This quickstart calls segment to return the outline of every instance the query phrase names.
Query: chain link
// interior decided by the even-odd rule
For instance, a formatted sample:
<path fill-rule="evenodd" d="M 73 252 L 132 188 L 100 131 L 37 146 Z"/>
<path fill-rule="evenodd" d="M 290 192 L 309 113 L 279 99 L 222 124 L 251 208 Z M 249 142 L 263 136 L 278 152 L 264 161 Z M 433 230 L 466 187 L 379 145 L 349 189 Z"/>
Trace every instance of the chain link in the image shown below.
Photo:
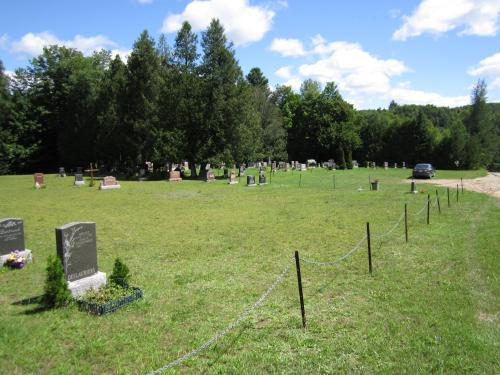
<path fill-rule="evenodd" d="M 280 284 L 282 283 L 292 264 L 292 262 L 290 262 L 281 273 L 270 287 L 261 295 L 259 299 L 239 316 L 239 318 L 234 321 L 228 326 L 197 348 L 177 359 L 160 368 L 149 373 L 148 375 L 158 374 L 167 370 L 197 355 L 219 340 L 238 325 L 263 302 L 270 293 L 274 289 Z"/>
<path fill-rule="evenodd" d="M 338 263 L 352 255 L 361 245 L 366 239 L 368 235 L 365 235 L 351 250 L 339 258 L 333 261 L 322 262 L 311 259 L 303 258 L 300 259 L 305 263 L 323 266 L 329 266 L 334 265 Z"/>
<path fill-rule="evenodd" d="M 415 214 L 414 215 L 414 216 L 418 216 L 419 215 L 426 209 L 427 205 L 427 201 L 426 201 L 423 207 Z"/>
<path fill-rule="evenodd" d="M 396 229 L 403 219 L 405 214 L 404 215 L 404 211 L 400 216 L 398 220 L 396 222 L 393 227 L 386 232 L 382 234 L 374 236 L 373 235 L 374 239 L 382 239 L 387 236 L 391 233 Z"/>

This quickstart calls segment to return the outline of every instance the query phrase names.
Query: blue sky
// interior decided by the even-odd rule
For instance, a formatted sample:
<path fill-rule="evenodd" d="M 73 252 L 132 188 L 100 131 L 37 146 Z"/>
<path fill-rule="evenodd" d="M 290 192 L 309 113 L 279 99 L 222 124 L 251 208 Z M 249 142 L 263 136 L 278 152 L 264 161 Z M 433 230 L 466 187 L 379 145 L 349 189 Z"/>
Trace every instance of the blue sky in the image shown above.
<path fill-rule="evenodd" d="M 489 101 L 500 101 L 500 0 L 382 0 L 378 1 L 278 0 L 131 0 L 39 1 L 17 0 L 3 2 L 0 17 L 0 57 L 8 72 L 26 66 L 31 58 L 39 53 L 45 44 L 62 44 L 79 49 L 87 55 L 100 48 L 109 49 L 125 58 L 141 31 L 147 29 L 155 39 L 164 32 L 171 43 L 174 39 L 176 30 L 185 19 L 197 30 L 203 30 L 213 16 L 219 18 L 235 45 L 236 55 L 245 74 L 254 66 L 260 67 L 272 85 L 287 84 L 297 89 L 303 80 L 310 78 L 324 82 L 335 81 L 344 97 L 358 108 L 387 107 L 392 98 L 401 104 L 408 103 L 454 106 L 468 104 L 471 87 L 481 77 L 488 83 Z"/>

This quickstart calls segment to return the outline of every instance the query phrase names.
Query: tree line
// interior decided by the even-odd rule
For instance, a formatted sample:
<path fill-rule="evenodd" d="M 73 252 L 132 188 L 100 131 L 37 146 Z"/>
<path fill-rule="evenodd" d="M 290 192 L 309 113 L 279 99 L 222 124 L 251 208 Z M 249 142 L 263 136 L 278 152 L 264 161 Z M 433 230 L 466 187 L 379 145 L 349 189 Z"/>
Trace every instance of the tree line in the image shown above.
<path fill-rule="evenodd" d="M 17 69 L 13 76 L 7 77 L 0 60 L 0 174 L 19 173 L 37 170 L 53 170 L 59 166 L 85 166 L 92 160 L 117 170 L 131 170 L 151 160 L 157 167 L 187 159 L 191 165 L 224 162 L 228 164 L 260 160 L 296 160 L 315 159 L 319 161 L 334 159 L 341 168 L 349 168 L 353 159 L 360 161 L 405 161 L 410 164 L 422 161 L 432 162 L 441 168 L 456 167 L 456 160 L 462 168 L 494 167 L 500 163 L 499 148 L 500 108 L 486 101 L 486 84 L 482 80 L 473 88 L 471 106 L 454 109 L 391 103 L 388 109 L 358 111 L 341 96 L 335 83 L 330 82 L 322 87 L 317 81 L 305 80 L 299 93 L 286 86 L 279 86 L 271 90 L 267 79 L 259 68 L 253 68 L 245 77 L 236 58 L 234 49 L 218 20 L 212 20 L 210 26 L 199 37 L 185 21 L 171 46 L 162 34 L 156 42 L 145 30 L 137 39 L 126 62 L 104 50 L 87 57 L 77 50 L 56 45 L 47 47 L 24 68 Z"/>

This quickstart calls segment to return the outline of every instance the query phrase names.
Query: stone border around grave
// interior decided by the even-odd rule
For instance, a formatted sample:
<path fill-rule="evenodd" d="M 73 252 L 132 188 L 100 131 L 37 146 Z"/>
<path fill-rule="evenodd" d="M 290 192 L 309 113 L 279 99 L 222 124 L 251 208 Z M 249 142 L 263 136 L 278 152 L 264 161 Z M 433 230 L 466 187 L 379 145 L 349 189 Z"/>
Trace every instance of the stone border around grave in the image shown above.
<path fill-rule="evenodd" d="M 32 251 L 28 249 L 26 249 L 22 251 L 19 251 L 19 255 L 25 257 L 26 260 L 25 263 L 26 264 L 32 263 Z M 4 266 L 6 262 L 7 262 L 10 255 L 11 254 L 8 254 L 0 256 L 0 267 Z"/>
<path fill-rule="evenodd" d="M 80 310 L 88 312 L 95 315 L 104 315 L 113 312 L 130 304 L 135 301 L 143 298 L 143 292 L 140 288 L 134 287 L 130 287 L 132 290 L 130 295 L 121 298 L 117 300 L 110 301 L 104 304 L 93 302 L 89 302 L 77 299 L 76 302 L 78 305 Z"/>
<path fill-rule="evenodd" d="M 121 185 L 117 184 L 118 185 L 101 185 L 99 186 L 99 190 L 117 189 L 121 188 Z"/>

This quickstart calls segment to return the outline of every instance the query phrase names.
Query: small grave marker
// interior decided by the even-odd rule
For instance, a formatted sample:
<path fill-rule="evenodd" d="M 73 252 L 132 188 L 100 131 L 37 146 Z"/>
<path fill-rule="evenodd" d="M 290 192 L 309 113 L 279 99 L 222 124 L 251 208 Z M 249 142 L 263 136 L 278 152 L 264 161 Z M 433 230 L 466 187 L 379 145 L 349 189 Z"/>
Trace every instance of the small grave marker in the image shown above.
<path fill-rule="evenodd" d="M 169 172 L 169 180 L 167 181 L 173 182 L 182 181 L 181 174 L 180 176 L 180 171 L 173 170 Z"/>
<path fill-rule="evenodd" d="M 265 185 L 267 184 L 266 179 L 265 172 L 263 171 L 262 170 L 259 174 L 259 185 Z"/>
<path fill-rule="evenodd" d="M 228 184 L 234 185 L 232 184 L 238 184 L 238 182 L 236 178 L 236 173 L 233 171 L 231 171 L 229 177 Z"/>
<path fill-rule="evenodd" d="M 118 189 L 121 187 L 114 176 L 108 176 L 104 177 L 99 187 L 100 190 L 117 189 Z"/>
<path fill-rule="evenodd" d="M 210 171 L 208 171 L 206 175 L 206 180 L 204 181 L 208 182 L 212 182 L 215 181 L 215 176 L 214 172 Z"/>
<path fill-rule="evenodd" d="M 75 174 L 75 178 L 74 185 L 77 186 L 81 186 L 85 185 L 85 182 L 83 178 L 83 174 L 81 173 L 77 173 Z"/>
<path fill-rule="evenodd" d="M 66 175 L 65 168 L 63 167 L 59 167 L 59 177 L 66 177 Z"/>
<path fill-rule="evenodd" d="M 2 218 L 0 221 L 0 266 L 7 262 L 10 252 L 19 251 L 19 256 L 26 258 L 26 263 L 30 263 L 32 260 L 31 250 L 25 249 L 24 228 L 22 219 L 16 218 Z"/>
<path fill-rule="evenodd" d="M 35 188 L 39 188 L 43 186 L 44 186 L 44 174 L 42 173 L 35 173 L 34 176 L 34 184 Z"/>
<path fill-rule="evenodd" d="M 247 186 L 257 186 L 255 180 L 255 176 L 253 175 L 248 175 L 247 178 Z"/>

